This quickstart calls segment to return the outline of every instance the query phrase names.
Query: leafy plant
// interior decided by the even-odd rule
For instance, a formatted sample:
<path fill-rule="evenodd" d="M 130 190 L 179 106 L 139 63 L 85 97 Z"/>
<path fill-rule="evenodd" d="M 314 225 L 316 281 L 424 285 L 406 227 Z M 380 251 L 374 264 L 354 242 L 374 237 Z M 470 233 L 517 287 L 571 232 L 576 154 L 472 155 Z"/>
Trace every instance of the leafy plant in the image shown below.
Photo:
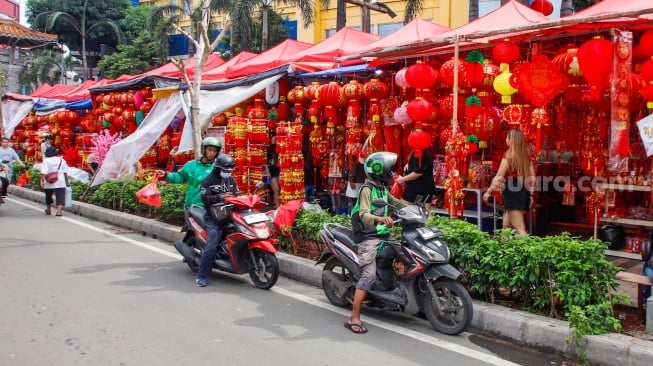
<path fill-rule="evenodd" d="M 183 222 L 184 212 L 184 203 L 186 192 L 186 184 L 167 184 L 159 187 L 161 194 L 162 204 L 160 208 L 156 209 L 156 212 L 161 220 L 178 223 Z"/>

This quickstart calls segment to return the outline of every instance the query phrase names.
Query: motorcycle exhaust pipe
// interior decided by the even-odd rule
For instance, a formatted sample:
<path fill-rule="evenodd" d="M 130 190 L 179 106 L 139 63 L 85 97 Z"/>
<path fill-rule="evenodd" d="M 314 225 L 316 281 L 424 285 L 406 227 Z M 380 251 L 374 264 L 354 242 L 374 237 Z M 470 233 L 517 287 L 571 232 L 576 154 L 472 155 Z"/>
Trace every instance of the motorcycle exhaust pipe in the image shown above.
<path fill-rule="evenodd" d="M 174 246 L 177 251 L 187 260 L 192 261 L 194 260 L 195 255 L 192 248 L 191 249 L 188 245 L 181 241 L 178 240 L 174 242 Z"/>
<path fill-rule="evenodd" d="M 323 283 L 325 283 L 338 297 L 343 298 L 348 294 L 349 290 L 352 286 L 352 284 L 348 282 L 341 280 L 337 275 L 330 271 L 323 271 L 322 274 Z"/>

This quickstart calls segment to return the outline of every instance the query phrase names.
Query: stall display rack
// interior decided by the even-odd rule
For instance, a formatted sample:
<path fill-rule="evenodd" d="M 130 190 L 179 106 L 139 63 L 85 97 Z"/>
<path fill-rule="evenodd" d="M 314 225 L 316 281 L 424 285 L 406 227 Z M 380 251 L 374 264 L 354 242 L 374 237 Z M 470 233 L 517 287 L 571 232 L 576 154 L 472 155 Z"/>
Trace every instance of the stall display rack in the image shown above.
<path fill-rule="evenodd" d="M 473 192 L 476 196 L 476 210 L 464 210 L 463 217 L 476 219 L 477 223 L 478 229 L 482 231 L 482 220 L 485 218 L 494 218 L 494 224 L 496 230 L 496 207 L 497 206 L 493 205 L 493 212 L 483 212 L 483 206 L 482 195 L 488 189 L 484 188 L 463 188 L 463 192 Z M 449 215 L 449 211 L 445 208 L 432 208 L 430 212 L 440 215 Z M 444 189 L 444 186 L 436 185 L 436 188 L 440 189 Z"/>

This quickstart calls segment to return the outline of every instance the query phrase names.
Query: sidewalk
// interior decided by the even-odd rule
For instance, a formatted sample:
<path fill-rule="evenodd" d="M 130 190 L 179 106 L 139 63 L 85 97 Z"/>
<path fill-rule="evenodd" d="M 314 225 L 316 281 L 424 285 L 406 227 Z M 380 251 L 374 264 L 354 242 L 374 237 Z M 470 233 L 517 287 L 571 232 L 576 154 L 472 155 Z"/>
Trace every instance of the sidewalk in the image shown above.
<path fill-rule="evenodd" d="M 564 340 L 572 334 L 567 322 L 540 316 L 474 300 L 474 314 L 471 331 L 490 335 L 547 352 L 552 352 L 569 357 L 577 358 L 580 352 L 573 344 L 567 344 Z M 584 342 L 587 360 L 593 365 L 615 365 L 632 366 L 653 365 L 653 342 L 619 334 L 609 334 L 598 336 L 588 336 Z M 87 218 L 133 230 L 145 235 L 171 243 L 182 238 L 179 227 L 140 217 L 75 201 L 67 211 Z M 277 253 L 282 275 L 321 288 L 321 266 L 315 266 L 313 261 L 283 253 Z M 43 204 L 44 200 L 44 193 L 10 185 L 9 190 L 10 194 Z"/>

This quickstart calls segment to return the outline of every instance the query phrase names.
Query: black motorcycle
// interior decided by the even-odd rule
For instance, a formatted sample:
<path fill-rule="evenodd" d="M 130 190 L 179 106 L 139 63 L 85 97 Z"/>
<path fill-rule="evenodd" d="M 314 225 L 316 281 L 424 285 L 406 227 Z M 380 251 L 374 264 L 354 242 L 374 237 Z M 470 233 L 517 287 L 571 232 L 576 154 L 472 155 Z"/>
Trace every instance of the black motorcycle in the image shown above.
<path fill-rule="evenodd" d="M 366 304 L 378 308 L 401 312 L 411 315 L 423 313 L 435 330 L 448 335 L 455 335 L 464 331 L 470 323 L 473 316 L 473 304 L 467 291 L 458 280 L 462 274 L 449 263 L 450 253 L 448 246 L 443 240 L 443 233 L 436 227 L 424 227 L 428 214 L 422 205 L 409 205 L 395 212 L 395 224 L 403 229 L 402 249 L 418 264 L 415 268 L 401 276 L 396 276 L 394 264 L 394 251 L 390 245 L 381 244 L 377 254 L 377 280 L 367 295 Z M 361 275 L 357 254 L 357 249 L 352 230 L 338 224 L 324 223 L 321 235 L 327 247 L 318 259 L 316 264 L 325 263 L 322 275 L 322 285 L 324 293 L 330 302 L 336 306 L 345 307 L 352 303 L 356 284 Z M 374 207 L 385 207 L 387 203 L 383 198 L 373 200 Z"/>

